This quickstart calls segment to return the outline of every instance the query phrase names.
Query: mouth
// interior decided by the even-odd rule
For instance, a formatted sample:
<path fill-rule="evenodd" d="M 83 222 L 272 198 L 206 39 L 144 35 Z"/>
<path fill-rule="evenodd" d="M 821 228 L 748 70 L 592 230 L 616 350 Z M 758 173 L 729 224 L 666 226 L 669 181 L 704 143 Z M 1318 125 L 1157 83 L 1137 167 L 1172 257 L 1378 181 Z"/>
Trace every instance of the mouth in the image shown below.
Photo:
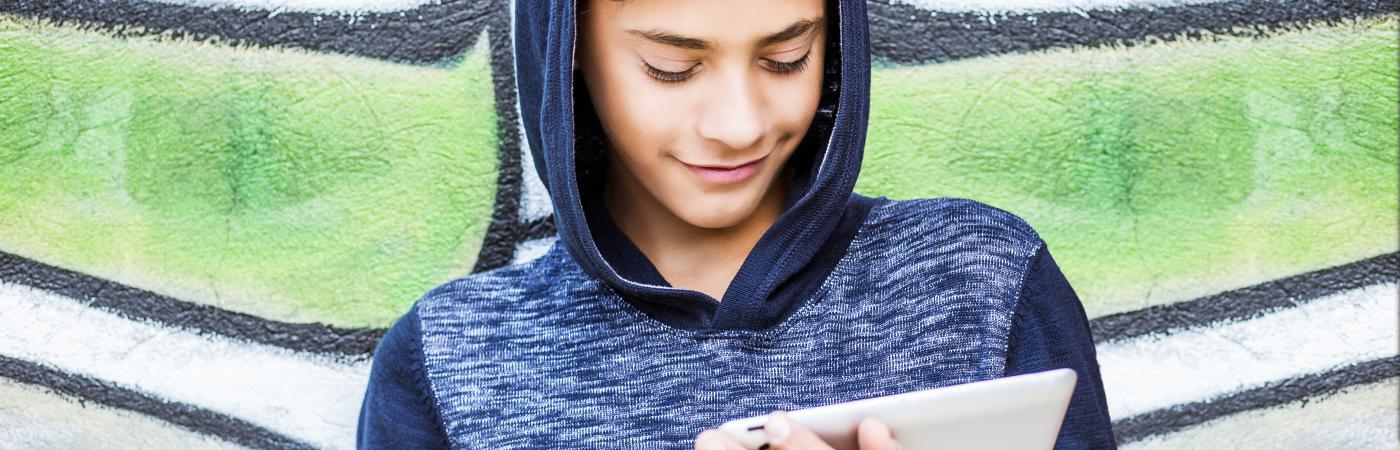
<path fill-rule="evenodd" d="M 766 156 L 753 161 L 734 166 L 708 165 L 694 165 L 682 162 L 688 169 L 704 182 L 715 185 L 726 185 L 740 182 L 750 177 L 757 172 L 760 165 L 766 160 Z"/>

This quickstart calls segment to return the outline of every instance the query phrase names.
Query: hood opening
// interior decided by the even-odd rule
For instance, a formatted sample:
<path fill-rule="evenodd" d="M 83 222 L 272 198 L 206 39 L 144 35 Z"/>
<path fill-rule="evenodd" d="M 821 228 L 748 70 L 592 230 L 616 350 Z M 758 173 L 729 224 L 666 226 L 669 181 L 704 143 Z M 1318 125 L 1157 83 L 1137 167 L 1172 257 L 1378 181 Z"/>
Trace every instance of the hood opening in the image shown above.
<path fill-rule="evenodd" d="M 671 287 L 639 249 L 613 224 L 600 195 L 607 168 L 608 143 L 580 72 L 572 70 L 577 14 L 574 1 L 529 2 L 516 2 L 516 71 L 526 138 L 555 207 L 555 221 L 562 243 L 577 264 L 647 315 L 675 327 L 685 329 L 764 329 L 777 323 L 810 296 L 840 258 L 869 209 L 872 200 L 852 193 L 861 160 L 868 110 L 869 71 L 866 15 L 863 0 L 827 0 L 826 11 L 828 32 L 821 93 L 813 121 L 784 169 L 794 171 L 783 214 L 758 241 L 719 303 L 698 291 Z"/>

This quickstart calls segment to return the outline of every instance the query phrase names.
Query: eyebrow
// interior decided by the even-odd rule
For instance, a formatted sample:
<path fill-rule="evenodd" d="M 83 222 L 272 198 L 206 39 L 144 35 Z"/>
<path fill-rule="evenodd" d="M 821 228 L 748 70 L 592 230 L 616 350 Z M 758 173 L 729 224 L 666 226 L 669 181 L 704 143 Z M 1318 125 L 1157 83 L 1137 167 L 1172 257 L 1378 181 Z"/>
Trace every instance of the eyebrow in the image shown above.
<path fill-rule="evenodd" d="M 706 50 L 711 48 L 711 43 L 706 40 L 678 35 L 670 32 L 657 30 L 627 30 L 629 33 L 660 44 L 686 49 L 697 50 Z M 790 25 L 781 31 L 765 36 L 758 41 L 758 46 L 762 47 L 786 41 L 801 36 L 816 27 L 824 23 L 824 17 L 801 20 Z"/>

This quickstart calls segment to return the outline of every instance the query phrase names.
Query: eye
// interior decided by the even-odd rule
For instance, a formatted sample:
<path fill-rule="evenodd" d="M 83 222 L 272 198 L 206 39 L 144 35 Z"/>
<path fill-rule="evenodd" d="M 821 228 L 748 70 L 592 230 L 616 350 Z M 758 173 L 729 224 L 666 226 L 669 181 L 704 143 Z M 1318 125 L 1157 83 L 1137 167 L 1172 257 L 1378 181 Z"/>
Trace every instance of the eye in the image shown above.
<path fill-rule="evenodd" d="M 684 71 L 678 72 L 664 71 L 656 68 L 645 62 L 642 62 L 648 75 L 657 80 L 666 83 L 676 83 L 684 81 L 692 76 L 696 71 L 697 65 L 690 68 Z"/>
<path fill-rule="evenodd" d="M 780 74 L 785 74 L 794 73 L 803 70 L 807 65 L 810 59 L 811 49 L 809 48 L 807 52 L 800 58 L 790 62 L 786 62 L 767 60 L 769 69 Z"/>

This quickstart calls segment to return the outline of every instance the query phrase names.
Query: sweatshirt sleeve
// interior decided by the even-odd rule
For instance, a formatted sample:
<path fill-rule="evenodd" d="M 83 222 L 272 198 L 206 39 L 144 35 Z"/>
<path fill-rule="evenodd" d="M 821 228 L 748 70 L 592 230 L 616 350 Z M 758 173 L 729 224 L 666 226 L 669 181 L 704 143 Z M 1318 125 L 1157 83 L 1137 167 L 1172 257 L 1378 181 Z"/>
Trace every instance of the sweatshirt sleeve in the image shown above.
<path fill-rule="evenodd" d="M 1013 314 L 1004 376 L 1024 374 L 1062 368 L 1073 368 L 1077 373 L 1077 382 L 1055 446 L 1056 449 L 1111 449 L 1116 447 L 1091 333 L 1083 306 L 1042 242 L 1031 264 Z"/>
<path fill-rule="evenodd" d="M 356 442 L 358 449 L 444 449 L 450 447 L 431 395 L 422 359 L 419 319 L 415 307 L 399 319 L 387 332 L 375 350 L 368 385 L 359 415 Z"/>

